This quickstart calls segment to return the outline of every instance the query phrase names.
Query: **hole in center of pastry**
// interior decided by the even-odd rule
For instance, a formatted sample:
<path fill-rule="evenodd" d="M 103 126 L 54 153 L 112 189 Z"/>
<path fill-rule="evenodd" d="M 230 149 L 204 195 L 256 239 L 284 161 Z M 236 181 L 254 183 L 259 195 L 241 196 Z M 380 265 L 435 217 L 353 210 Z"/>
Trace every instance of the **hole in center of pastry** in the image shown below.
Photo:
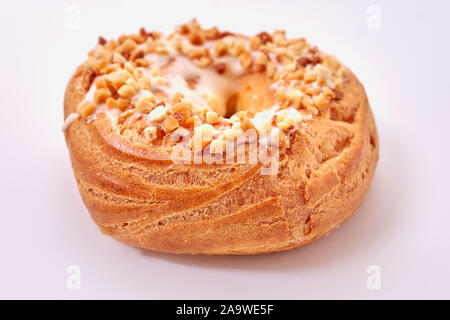
<path fill-rule="evenodd" d="M 275 96 L 271 86 L 272 82 L 264 73 L 242 74 L 232 68 L 227 68 L 224 72 L 219 72 L 214 68 L 202 68 L 194 64 L 189 58 L 183 57 L 177 57 L 171 64 L 167 71 L 167 76 L 169 80 L 172 93 L 181 92 L 184 97 L 201 106 L 206 106 L 220 115 L 228 118 L 237 112 L 242 111 L 249 111 L 256 113 L 273 106 L 275 102 Z"/>

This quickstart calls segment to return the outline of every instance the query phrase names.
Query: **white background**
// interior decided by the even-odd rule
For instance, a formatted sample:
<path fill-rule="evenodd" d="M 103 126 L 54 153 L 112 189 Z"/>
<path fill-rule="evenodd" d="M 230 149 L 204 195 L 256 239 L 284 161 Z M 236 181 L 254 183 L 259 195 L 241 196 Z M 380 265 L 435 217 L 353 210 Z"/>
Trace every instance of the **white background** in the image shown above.
<path fill-rule="evenodd" d="M 0 54 L 1 86 L 0 163 L 1 226 L 0 231 L 0 298 L 146 298 L 150 299 L 245 298 L 289 299 L 330 298 L 450 298 L 450 277 L 449 138 L 450 116 L 449 57 L 450 6 L 448 1 L 202 1 L 72 1 L 2 1 L 0 11 L 1 49 Z M 375 115 L 380 136 L 380 159 L 370 191 L 357 213 L 338 230 L 310 245 L 286 252 L 259 256 L 236 257 L 180 256 L 149 252 L 125 246 L 99 232 L 83 205 L 74 180 L 61 128 L 64 90 L 71 75 L 101 34 L 107 38 L 138 31 L 139 27 L 169 31 L 196 16 L 202 24 L 252 34 L 263 30 L 286 29 L 291 37 L 305 36 L 312 43 L 337 56 L 355 72 L 365 86 Z M 81 269 L 81 290 L 68 290 L 66 286 L 68 265 L 78 265 Z M 369 290 L 366 285 L 368 265 L 379 265 L 381 272 L 381 290 Z M 381 11 L 380 30 L 368 28 L 366 8 L 375 4 Z M 79 28 L 73 24 L 73 15 L 79 9 Z"/>

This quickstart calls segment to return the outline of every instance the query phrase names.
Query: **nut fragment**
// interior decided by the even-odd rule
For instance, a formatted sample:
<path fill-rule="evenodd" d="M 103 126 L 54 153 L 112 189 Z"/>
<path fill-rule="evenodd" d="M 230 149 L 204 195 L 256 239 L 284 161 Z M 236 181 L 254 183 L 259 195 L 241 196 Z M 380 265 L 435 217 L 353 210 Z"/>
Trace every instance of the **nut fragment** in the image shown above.
<path fill-rule="evenodd" d="M 154 83 L 156 83 L 158 85 L 164 86 L 168 84 L 168 79 L 164 77 L 160 76 L 156 76 L 158 77 L 153 78 Z"/>
<path fill-rule="evenodd" d="M 244 132 L 242 129 L 238 128 L 232 128 L 230 129 L 225 129 L 222 133 L 222 137 L 227 140 L 234 140 L 238 138 L 244 134 Z"/>
<path fill-rule="evenodd" d="M 151 121 L 159 121 L 163 120 L 166 115 L 166 111 L 165 107 L 161 105 L 161 106 L 156 107 L 155 109 L 150 112 L 149 117 Z"/>
<path fill-rule="evenodd" d="M 331 88 L 325 87 L 323 89 L 323 95 L 324 95 L 329 98 L 332 99 L 334 99 L 336 96 L 335 92 L 330 89 Z"/>
<path fill-rule="evenodd" d="M 221 39 L 220 39 L 216 41 L 214 45 L 214 51 L 216 56 L 219 57 L 223 56 L 227 53 L 228 49 L 227 44 Z"/>
<path fill-rule="evenodd" d="M 152 77 L 156 77 L 161 75 L 160 69 L 156 66 L 155 66 L 151 69 L 150 73 Z"/>
<path fill-rule="evenodd" d="M 178 113 L 185 119 L 187 119 L 191 117 L 192 109 L 192 104 L 190 101 L 182 99 L 180 102 L 175 104 L 172 108 L 173 111 Z"/>
<path fill-rule="evenodd" d="M 89 116 L 93 113 L 95 109 L 95 105 L 92 103 L 88 101 L 84 100 L 78 105 L 77 110 L 83 118 L 87 118 Z"/>
<path fill-rule="evenodd" d="M 305 95 L 299 90 L 292 90 L 294 91 L 290 91 L 288 95 L 290 103 L 296 108 L 300 108 L 303 95 Z"/>
<path fill-rule="evenodd" d="M 130 98 L 134 96 L 137 92 L 137 89 L 132 85 L 126 84 L 122 86 L 121 86 L 119 90 L 118 91 L 119 95 L 125 98 Z"/>
<path fill-rule="evenodd" d="M 312 99 L 309 95 L 303 95 L 301 99 L 301 100 L 303 107 L 308 108 L 314 106 L 314 103 Z"/>
<path fill-rule="evenodd" d="M 288 108 L 277 112 L 276 115 L 276 124 L 279 128 L 283 130 L 287 130 L 291 129 L 294 125 L 302 121 L 303 117 L 297 110 L 292 108 Z"/>
<path fill-rule="evenodd" d="M 137 86 L 138 85 L 140 89 L 145 90 L 150 90 L 151 88 L 151 83 L 149 78 L 147 77 L 142 77 L 144 78 L 140 78 L 137 82 Z"/>
<path fill-rule="evenodd" d="M 153 108 L 156 101 L 155 97 L 152 94 L 148 93 L 150 94 L 146 94 L 139 98 L 139 99 L 136 104 L 136 110 L 141 113 L 149 113 Z"/>
<path fill-rule="evenodd" d="M 165 118 L 164 123 L 164 127 L 166 130 L 167 131 L 171 132 L 178 128 L 179 124 L 178 120 L 173 116 L 171 115 L 169 115 Z"/>
<path fill-rule="evenodd" d="M 117 108 L 121 110 L 125 110 L 127 106 L 128 106 L 130 102 L 129 99 L 120 98 L 118 99 L 108 98 L 106 101 L 107 106 L 110 108 Z"/>
<path fill-rule="evenodd" d="M 209 124 L 204 124 L 200 126 L 195 128 L 194 129 L 194 134 L 190 142 L 191 147 L 196 151 L 201 147 L 201 149 L 204 149 L 213 139 L 215 132 L 214 128 Z"/>
<path fill-rule="evenodd" d="M 107 88 L 107 84 L 105 79 L 103 75 L 102 77 L 97 77 L 94 82 L 97 89 L 106 88 Z"/>
<path fill-rule="evenodd" d="M 123 52 L 127 52 L 128 53 L 134 50 L 137 46 L 136 42 L 133 40 L 129 38 L 122 43 L 122 44 L 121 48 Z"/>
<path fill-rule="evenodd" d="M 248 50 L 241 55 L 239 57 L 239 62 L 243 68 L 247 69 L 248 68 L 251 66 L 253 58 L 252 57 L 251 53 Z"/>
<path fill-rule="evenodd" d="M 97 89 L 94 93 L 94 102 L 97 104 L 101 104 L 105 102 L 106 102 L 107 98 L 111 97 L 111 93 L 108 88 L 100 88 L 102 89 Z"/>
<path fill-rule="evenodd" d="M 127 71 L 122 69 L 117 71 L 116 71 L 109 74 L 107 77 L 108 80 L 111 84 L 116 90 L 120 88 L 131 76 L 131 74 Z"/>
<path fill-rule="evenodd" d="M 250 48 L 253 50 L 258 50 L 262 43 L 261 38 L 259 36 L 255 36 L 250 39 Z"/>
<path fill-rule="evenodd" d="M 148 67 L 150 65 L 150 61 L 144 58 L 140 58 L 135 60 L 136 65 L 140 67 Z"/>
<path fill-rule="evenodd" d="M 213 124 L 217 123 L 221 120 L 220 119 L 217 113 L 212 111 L 210 111 L 206 113 L 206 119 L 208 123 Z"/>
<path fill-rule="evenodd" d="M 118 52 L 114 52 L 113 57 L 113 62 L 116 63 L 125 63 L 127 60 Z"/>
<path fill-rule="evenodd" d="M 196 115 L 195 115 L 188 118 L 187 119 L 183 124 L 184 127 L 189 128 L 193 128 L 200 124 L 201 122 L 200 118 Z"/>
<path fill-rule="evenodd" d="M 202 33 L 198 32 L 193 32 L 189 34 L 189 41 L 194 45 L 200 45 L 204 44 L 205 40 L 205 39 Z"/>
<path fill-rule="evenodd" d="M 264 52 L 260 52 L 257 57 L 256 59 L 256 63 L 260 65 L 264 65 L 265 67 L 269 61 L 268 57 Z"/>
<path fill-rule="evenodd" d="M 304 78 L 305 83 L 309 83 L 314 82 L 317 78 L 317 73 L 312 70 L 310 70 L 306 72 L 305 71 Z"/>
<path fill-rule="evenodd" d="M 323 93 L 321 93 L 317 96 L 314 96 L 313 99 L 315 105 L 319 110 L 323 111 L 328 105 L 330 100 L 328 99 L 330 98 L 325 97 Z"/>
<path fill-rule="evenodd" d="M 212 94 L 208 96 L 208 98 L 207 103 L 210 108 L 215 111 L 219 111 L 220 106 L 220 102 L 218 98 L 214 95 Z"/>
<path fill-rule="evenodd" d="M 244 53 L 245 49 L 246 49 L 244 40 L 242 39 L 238 39 L 234 44 L 231 50 L 231 54 L 234 56 L 238 56 Z"/>
<path fill-rule="evenodd" d="M 176 92 L 173 97 L 172 100 L 173 103 L 179 103 L 184 97 L 183 93 L 179 92 Z"/>
<path fill-rule="evenodd" d="M 273 78 L 275 76 L 276 70 L 276 64 L 273 62 L 269 62 L 267 65 L 266 69 L 266 73 L 268 77 Z"/>
<path fill-rule="evenodd" d="M 210 65 L 212 61 L 209 57 L 201 57 L 197 59 L 194 59 L 194 63 L 200 67 L 206 67 Z"/>
<path fill-rule="evenodd" d="M 220 74 L 221 74 L 225 73 L 227 65 L 224 63 L 219 63 L 215 65 L 215 70 Z"/>

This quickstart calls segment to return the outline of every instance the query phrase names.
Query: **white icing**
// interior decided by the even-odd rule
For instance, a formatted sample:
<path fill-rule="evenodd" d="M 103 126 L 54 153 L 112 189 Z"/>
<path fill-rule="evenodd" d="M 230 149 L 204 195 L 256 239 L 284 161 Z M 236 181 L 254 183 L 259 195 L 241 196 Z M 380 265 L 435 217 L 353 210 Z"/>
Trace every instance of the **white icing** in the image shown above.
<path fill-rule="evenodd" d="M 279 107 L 280 106 L 276 105 L 268 109 L 263 110 L 255 115 L 254 118 L 249 119 L 258 131 L 264 131 L 268 129 L 270 125 L 270 122 L 272 118 L 275 114 Z"/>
<path fill-rule="evenodd" d="M 68 116 L 64 122 L 62 127 L 62 131 L 65 132 L 66 130 L 74 121 L 78 119 L 80 115 L 77 113 L 72 113 L 68 115 Z"/>
<path fill-rule="evenodd" d="M 176 92 L 180 92 L 188 99 L 200 106 L 208 107 L 206 97 L 212 94 L 218 98 L 219 102 L 218 110 L 214 110 L 222 115 L 226 115 L 226 104 L 229 98 L 239 90 L 239 82 L 236 80 L 243 71 L 239 63 L 236 63 L 236 59 L 222 58 L 216 62 L 222 62 L 227 64 L 227 69 L 224 74 L 220 74 L 212 68 L 203 68 L 194 64 L 190 58 L 177 54 L 172 56 L 172 63 L 167 57 L 159 58 L 152 58 L 156 55 L 151 54 L 146 56 L 151 62 L 149 69 L 155 66 L 161 68 L 170 63 L 164 75 L 168 80 L 168 84 L 163 86 L 152 83 L 152 87 L 162 91 L 169 96 L 173 96 Z M 197 82 L 195 88 L 191 89 L 188 84 L 187 79 L 193 79 Z"/>

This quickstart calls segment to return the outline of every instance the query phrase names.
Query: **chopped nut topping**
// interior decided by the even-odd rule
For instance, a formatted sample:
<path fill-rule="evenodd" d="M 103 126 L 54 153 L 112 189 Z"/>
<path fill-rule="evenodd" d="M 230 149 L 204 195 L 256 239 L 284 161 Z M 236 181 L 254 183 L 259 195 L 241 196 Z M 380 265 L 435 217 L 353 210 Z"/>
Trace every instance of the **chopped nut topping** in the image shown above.
<path fill-rule="evenodd" d="M 96 82 L 94 82 L 97 89 L 107 88 L 107 84 L 105 78 L 103 77 L 99 77 L 94 81 Z"/>
<path fill-rule="evenodd" d="M 317 76 L 316 72 L 315 72 L 311 70 L 307 71 L 304 75 L 304 79 L 305 83 L 309 83 L 314 82 L 317 78 Z"/>
<path fill-rule="evenodd" d="M 142 89 L 145 90 L 150 90 L 151 88 L 151 83 L 149 78 L 145 77 L 144 78 L 140 78 L 137 82 L 138 86 Z"/>
<path fill-rule="evenodd" d="M 196 60 L 195 58 L 194 63 L 197 65 L 201 67 L 205 67 L 211 64 L 212 61 L 211 60 L 209 57 L 202 57 L 197 59 Z"/>
<path fill-rule="evenodd" d="M 262 44 L 266 44 L 268 42 L 272 41 L 272 37 L 266 32 L 262 32 L 258 34 L 258 36 L 261 40 Z"/>
<path fill-rule="evenodd" d="M 206 119 L 208 123 L 213 124 L 217 123 L 221 120 L 220 119 L 217 113 L 211 111 L 206 113 Z"/>
<path fill-rule="evenodd" d="M 300 90 L 294 90 L 290 92 L 289 92 L 288 96 L 291 104 L 296 108 L 300 108 L 301 106 L 303 94 Z"/>
<path fill-rule="evenodd" d="M 125 40 L 122 45 L 122 51 L 124 52 L 128 52 L 128 53 L 134 50 L 137 46 L 136 42 L 133 40 L 129 38 Z"/>
<path fill-rule="evenodd" d="M 189 134 L 194 129 L 191 143 L 199 142 L 202 149 L 210 144 L 210 153 L 223 153 L 227 141 L 240 137 L 246 129 L 270 130 L 276 127 L 284 131 L 292 130 L 298 122 L 303 121 L 303 113 L 316 115 L 325 111 L 333 99 L 342 99 L 344 81 L 347 71 L 336 58 L 322 53 L 315 47 L 311 47 L 304 38 L 288 39 L 284 31 L 277 30 L 272 33 L 262 32 L 252 37 L 248 38 L 228 32 L 221 32 L 215 27 L 204 30 L 195 19 L 165 37 L 157 31 L 148 32 L 142 27 L 138 33 L 109 40 L 99 37 L 98 44 L 90 51 L 85 66 L 91 70 L 90 83 L 95 85 L 91 101 L 84 101 L 76 108 L 82 117 L 86 118 L 94 112 L 97 105 L 105 103 L 108 107 L 123 111 L 119 119 L 128 119 L 148 142 L 161 139 L 167 134 L 173 135 L 183 130 Z M 178 58 L 178 54 L 186 57 L 195 65 L 228 77 L 237 72 L 248 74 L 264 72 L 273 84 L 276 114 L 265 122 L 255 121 L 252 114 L 248 112 L 238 112 L 229 119 L 223 118 L 218 114 L 224 114 L 224 102 L 205 88 L 203 79 L 191 78 L 185 79 L 188 88 L 194 91 L 203 102 L 197 100 L 188 95 L 195 103 L 188 101 L 183 93 L 171 91 L 175 86 L 170 67 Z M 150 120 L 156 122 L 153 126 L 143 129 L 141 125 L 146 125 L 147 113 Z M 132 137 L 132 130 L 125 131 L 124 136 Z M 161 59 L 153 59 L 155 55 L 160 55 Z M 233 63 L 238 62 L 237 68 Z M 130 116 L 137 113 L 136 117 Z"/>
<path fill-rule="evenodd" d="M 92 103 L 87 101 L 83 101 L 78 105 L 77 110 L 83 118 L 87 118 L 89 116 L 94 112 L 95 108 L 95 104 Z"/>
<path fill-rule="evenodd" d="M 301 99 L 302 105 L 306 108 L 314 106 L 314 105 L 313 101 L 309 95 L 303 95 Z"/>
<path fill-rule="evenodd" d="M 209 29 L 205 29 L 203 30 L 203 34 L 207 40 L 213 40 L 217 38 L 219 34 L 219 31 L 217 27 L 214 27 Z"/>
<path fill-rule="evenodd" d="M 218 57 L 224 56 L 227 52 L 228 51 L 228 47 L 226 43 L 222 40 L 218 40 L 215 42 L 214 49 L 215 55 Z"/>
<path fill-rule="evenodd" d="M 200 118 L 196 115 L 195 115 L 188 118 L 187 119 L 184 123 L 184 127 L 189 128 L 194 128 L 197 124 L 201 124 L 201 122 Z"/>
<path fill-rule="evenodd" d="M 194 45 L 200 45 L 204 44 L 205 40 L 204 35 L 199 32 L 194 32 L 189 34 L 189 41 Z"/>
<path fill-rule="evenodd" d="M 106 88 L 102 88 L 97 90 L 96 90 L 94 94 L 94 102 L 97 104 L 101 104 L 105 102 L 106 102 L 107 98 L 108 98 L 111 96 L 111 92 Z"/>
<path fill-rule="evenodd" d="M 288 130 L 295 124 L 300 122 L 303 118 L 302 116 L 297 110 L 293 109 L 285 109 L 276 113 L 276 124 L 280 129 L 284 130 Z"/>
<path fill-rule="evenodd" d="M 313 99 L 315 105 L 318 109 L 322 111 L 328 106 L 329 102 L 329 98 L 323 95 L 323 93 L 321 93 L 317 96 L 314 96 Z"/>
<path fill-rule="evenodd" d="M 156 77 L 161 75 L 160 69 L 156 66 L 155 66 L 151 69 L 150 73 L 152 77 Z"/>
<path fill-rule="evenodd" d="M 130 98 L 134 96 L 137 92 L 136 88 L 133 86 L 128 84 L 124 84 L 118 91 L 119 95 L 125 98 Z"/>
<path fill-rule="evenodd" d="M 245 43 L 244 40 L 240 39 L 234 43 L 234 44 L 231 50 L 231 54 L 234 56 L 238 56 L 242 54 L 246 49 Z"/>
<path fill-rule="evenodd" d="M 250 48 L 253 50 L 258 50 L 260 47 L 262 43 L 262 41 L 260 37 L 259 36 L 255 36 L 250 39 Z"/>
<path fill-rule="evenodd" d="M 210 106 L 212 110 L 219 110 L 220 101 L 219 100 L 215 95 L 209 95 L 208 98 L 207 102 L 209 106 Z"/>
<path fill-rule="evenodd" d="M 178 128 L 179 124 L 178 120 L 174 117 L 174 116 L 170 115 L 166 117 L 164 121 L 164 126 L 166 130 L 170 132 Z"/>
<path fill-rule="evenodd" d="M 131 75 L 128 71 L 124 70 L 120 70 L 113 72 L 108 75 L 107 79 L 116 90 L 118 90 L 131 76 Z"/>
<path fill-rule="evenodd" d="M 219 74 L 223 74 L 226 70 L 226 64 L 224 63 L 219 63 L 215 65 L 215 69 Z"/>
<path fill-rule="evenodd" d="M 182 93 L 178 92 L 176 92 L 173 97 L 172 100 L 173 103 L 177 103 L 181 101 L 181 99 L 185 98 L 184 97 L 184 95 Z"/>
<path fill-rule="evenodd" d="M 229 129 L 224 129 L 221 135 L 225 140 L 234 140 L 238 138 L 244 134 L 244 132 L 242 129 L 238 128 L 233 128 Z"/>
<path fill-rule="evenodd" d="M 260 52 L 262 53 L 259 53 L 256 59 L 256 63 L 260 65 L 264 65 L 265 67 L 269 61 L 268 57 L 264 52 Z"/>
<path fill-rule="evenodd" d="M 159 121 L 163 120 L 166 115 L 166 110 L 164 106 L 159 106 L 150 112 L 149 117 L 151 121 Z"/>
<path fill-rule="evenodd" d="M 168 82 L 167 78 L 160 76 L 158 76 L 153 79 L 156 84 L 164 86 L 168 84 Z"/>
<path fill-rule="evenodd" d="M 150 63 L 147 59 L 141 58 L 135 60 L 136 65 L 140 67 L 147 67 L 151 64 Z"/>
<path fill-rule="evenodd" d="M 192 103 L 191 103 L 188 101 L 182 99 L 179 103 L 175 104 L 172 108 L 173 111 L 179 113 L 184 119 L 188 119 L 191 117 L 192 109 Z"/>
<path fill-rule="evenodd" d="M 214 137 L 215 132 L 214 128 L 209 124 L 205 124 L 194 128 L 194 134 L 190 142 L 192 148 L 196 149 L 200 147 L 203 149 L 213 140 L 213 135 Z"/>
<path fill-rule="evenodd" d="M 266 70 L 267 76 L 271 78 L 273 78 L 276 72 L 276 64 L 273 62 L 269 62 L 267 65 Z"/>
<path fill-rule="evenodd" d="M 243 68 L 247 69 L 248 68 L 251 66 L 253 58 L 252 57 L 251 53 L 249 51 L 245 51 L 239 58 L 239 62 Z"/>
<path fill-rule="evenodd" d="M 151 94 L 146 94 L 139 98 L 139 99 L 136 104 L 136 110 L 141 113 L 149 113 L 153 108 L 156 101 L 155 97 Z"/>

